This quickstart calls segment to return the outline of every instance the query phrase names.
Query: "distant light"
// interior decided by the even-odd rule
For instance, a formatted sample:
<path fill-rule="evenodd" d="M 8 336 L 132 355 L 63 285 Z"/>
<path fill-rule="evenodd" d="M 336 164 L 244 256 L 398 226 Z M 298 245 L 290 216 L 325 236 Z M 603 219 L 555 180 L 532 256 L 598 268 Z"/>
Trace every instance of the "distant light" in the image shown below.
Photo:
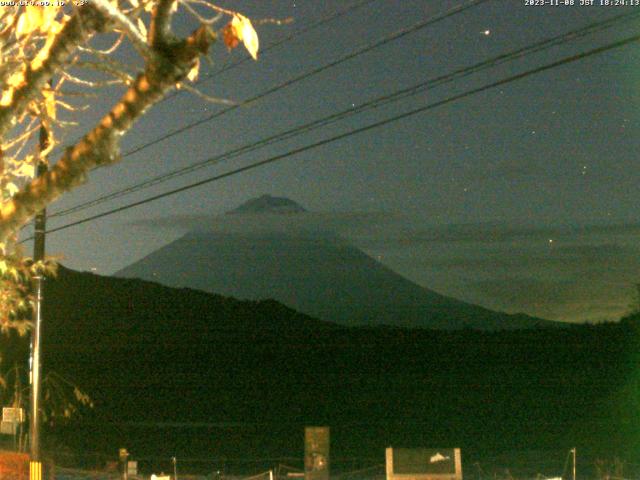
<path fill-rule="evenodd" d="M 488 30 L 484 30 L 482 33 L 483 35 L 488 36 L 491 34 L 491 30 L 487 29 Z"/>
<path fill-rule="evenodd" d="M 550 239 L 548 240 L 551 245 L 553 243 L 553 239 Z"/>
<path fill-rule="evenodd" d="M 97 267 L 92 267 L 91 266 L 90 271 L 95 272 L 97 271 Z"/>

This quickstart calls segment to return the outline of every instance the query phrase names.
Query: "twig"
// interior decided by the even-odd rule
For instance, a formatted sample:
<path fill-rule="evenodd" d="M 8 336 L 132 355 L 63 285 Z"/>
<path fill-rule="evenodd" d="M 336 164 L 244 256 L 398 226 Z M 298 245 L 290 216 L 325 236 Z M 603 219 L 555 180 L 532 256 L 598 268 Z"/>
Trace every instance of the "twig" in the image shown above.
<path fill-rule="evenodd" d="M 189 92 L 194 94 L 210 103 L 228 105 L 236 105 L 238 103 L 231 100 L 210 96 L 187 84 L 182 82 L 179 88 L 183 89 Z"/>
<path fill-rule="evenodd" d="M 146 40 L 137 27 L 133 24 L 129 18 L 107 0 L 92 0 L 92 5 L 106 17 L 117 24 L 131 41 L 134 47 L 140 54 L 145 59 L 152 62 L 156 60 L 156 56 L 152 49 L 148 45 Z"/>

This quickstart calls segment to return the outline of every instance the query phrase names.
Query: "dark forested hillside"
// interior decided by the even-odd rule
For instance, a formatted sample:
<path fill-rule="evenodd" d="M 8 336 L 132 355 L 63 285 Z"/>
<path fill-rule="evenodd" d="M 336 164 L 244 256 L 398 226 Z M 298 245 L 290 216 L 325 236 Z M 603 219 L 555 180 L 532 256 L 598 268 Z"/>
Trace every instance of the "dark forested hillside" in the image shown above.
<path fill-rule="evenodd" d="M 326 424 L 332 427 L 334 456 L 382 457 L 383 448 L 390 445 L 461 446 L 469 456 L 525 450 L 579 448 L 586 454 L 632 456 L 638 451 L 638 321 L 632 317 L 618 324 L 501 332 L 412 330 L 386 327 L 347 328 L 309 318 L 273 301 L 255 302 L 241 301 L 192 290 L 178 290 L 138 280 L 116 279 L 62 269 L 58 279 L 47 281 L 44 366 L 72 378 L 95 398 L 96 410 L 83 419 L 84 427 L 58 430 L 59 439 L 76 448 L 108 451 L 123 445 L 140 454 L 181 454 L 237 457 L 290 455 L 301 453 L 301 428 L 307 424 Z M 177 427 L 192 424 L 194 429 L 188 432 Z"/>

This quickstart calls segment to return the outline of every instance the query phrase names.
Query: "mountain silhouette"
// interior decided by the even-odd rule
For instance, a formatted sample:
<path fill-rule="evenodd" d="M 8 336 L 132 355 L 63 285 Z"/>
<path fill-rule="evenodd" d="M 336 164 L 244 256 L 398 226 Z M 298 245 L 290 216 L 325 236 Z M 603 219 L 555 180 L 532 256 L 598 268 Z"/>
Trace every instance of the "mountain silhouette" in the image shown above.
<path fill-rule="evenodd" d="M 329 425 L 332 429 L 333 468 L 347 468 L 338 459 L 352 457 L 383 458 L 385 446 L 461 446 L 465 461 L 484 458 L 509 451 L 516 461 L 521 450 L 550 449 L 557 454 L 556 469 L 561 469 L 566 445 L 578 446 L 582 458 L 637 452 L 637 359 L 639 331 L 637 320 L 605 325 L 567 325 L 562 328 L 499 331 L 406 329 L 385 327 L 344 327 L 307 316 L 274 301 L 242 301 L 191 289 L 177 289 L 150 282 L 80 273 L 61 267 L 58 278 L 45 281 L 43 337 L 43 369 L 61 374 L 90 394 L 97 407 L 77 422 L 49 431 L 55 449 L 66 444 L 78 450 L 115 452 L 124 445 L 136 456 L 152 458 L 271 458 L 301 455 L 304 425 Z M 12 352 L 3 348 L 3 363 L 13 365 Z M 257 463 L 247 470 L 228 461 L 229 468 L 255 472 Z M 29 348 L 23 344 L 22 354 L 26 360 Z"/>
<path fill-rule="evenodd" d="M 513 329 L 556 324 L 552 322 L 520 314 L 500 313 L 445 296 L 411 282 L 338 236 L 318 229 L 296 228 L 295 219 L 304 219 L 306 210 L 292 200 L 265 195 L 247 202 L 223 217 L 232 217 L 233 229 L 201 229 L 192 231 L 116 273 L 117 277 L 146 279 L 179 288 L 186 287 L 243 299 L 273 299 L 311 316 L 344 325 L 384 325 L 448 329 L 469 328 L 490 329 Z"/>
<path fill-rule="evenodd" d="M 227 214 L 275 213 L 280 214 L 302 213 L 308 211 L 294 201 L 284 197 L 277 197 L 269 195 L 262 195 L 262 196 L 249 200 Z"/>

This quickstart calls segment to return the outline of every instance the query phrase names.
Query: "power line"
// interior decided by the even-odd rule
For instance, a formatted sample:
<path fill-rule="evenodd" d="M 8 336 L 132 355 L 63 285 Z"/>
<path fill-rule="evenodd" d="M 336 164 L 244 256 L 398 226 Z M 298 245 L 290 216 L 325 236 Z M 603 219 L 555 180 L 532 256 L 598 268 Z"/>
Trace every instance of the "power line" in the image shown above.
<path fill-rule="evenodd" d="M 285 37 L 270 44 L 266 47 L 261 49 L 261 55 L 293 39 L 323 25 L 355 11 L 356 10 L 377 0 L 362 0 L 334 13 L 328 15 L 296 31 Z M 202 76 L 196 83 L 196 85 L 206 82 L 219 75 L 253 59 L 250 55 L 245 55 L 242 59 L 227 65 L 216 71 Z M 163 98 L 159 103 L 179 95 L 184 92 L 183 91 L 176 90 Z"/>
<path fill-rule="evenodd" d="M 260 50 L 261 55 L 280 46 L 281 45 L 294 39 L 325 24 L 342 17 L 364 6 L 378 0 L 362 0 L 340 10 L 331 13 L 308 25 L 297 30 L 281 39 L 271 43 Z M 210 72 L 202 76 L 196 81 L 194 85 L 199 85 L 208 81 L 251 60 L 252 56 L 246 55 L 241 59 L 226 65 L 214 72 Z M 158 101 L 156 105 L 182 94 L 185 90 L 175 90 Z M 52 153 L 65 149 L 81 140 L 81 138 L 77 138 L 72 144 L 58 146 L 53 149 Z"/>
<path fill-rule="evenodd" d="M 101 218 L 163 198 L 232 176 L 241 173 L 308 151 L 327 144 L 395 122 L 471 96 L 521 79 L 596 55 L 636 42 L 640 41 L 640 35 L 635 35 L 609 44 L 567 57 L 557 61 L 478 87 L 433 103 L 428 104 L 362 127 L 318 141 L 260 161 L 175 189 L 135 202 L 48 230 L 47 233 L 53 233 Z M 19 243 L 26 242 L 32 238 L 28 238 Z"/>
<path fill-rule="evenodd" d="M 348 61 L 425 28 L 491 0 L 471 0 L 466 3 L 452 8 L 441 14 L 421 21 L 409 27 L 402 29 L 375 42 L 364 46 L 333 61 L 315 68 L 296 77 L 287 80 L 252 97 L 242 102 L 229 107 L 196 121 L 171 131 L 149 142 L 143 144 L 128 151 L 122 155 L 123 158 L 134 154 L 154 145 L 235 110 L 253 103 L 274 93 L 290 86 Z"/>
<path fill-rule="evenodd" d="M 122 154 L 122 158 L 135 154 L 147 148 L 212 120 L 233 111 L 250 104 L 301 81 L 316 75 L 375 49 L 402 38 L 413 33 L 486 2 L 491 0 L 471 0 L 466 3 L 452 8 L 441 14 L 434 17 L 430 17 L 409 27 L 402 29 L 371 44 L 366 45 L 331 62 L 315 68 L 296 77 L 287 80 L 256 95 L 242 102 L 219 111 L 179 128 L 173 130 L 153 140 L 138 146 Z"/>
<path fill-rule="evenodd" d="M 619 22 L 632 20 L 640 16 L 640 11 L 629 14 L 621 14 L 551 38 L 515 50 L 435 78 L 424 81 L 386 96 L 376 98 L 354 107 L 332 114 L 260 140 L 228 151 L 211 158 L 157 176 L 145 181 L 63 210 L 50 215 L 50 217 L 65 216 L 161 183 L 197 170 L 241 155 L 258 149 L 302 134 L 339 121 L 343 119 L 417 94 L 492 67 L 562 44 L 611 27 Z"/>

